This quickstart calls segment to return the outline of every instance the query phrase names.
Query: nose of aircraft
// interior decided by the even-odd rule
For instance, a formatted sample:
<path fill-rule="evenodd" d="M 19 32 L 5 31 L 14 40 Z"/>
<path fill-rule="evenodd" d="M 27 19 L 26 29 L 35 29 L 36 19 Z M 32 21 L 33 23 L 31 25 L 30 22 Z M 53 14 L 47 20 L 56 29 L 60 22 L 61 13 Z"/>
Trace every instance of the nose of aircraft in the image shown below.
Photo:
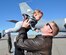
<path fill-rule="evenodd" d="M 64 20 L 66 24 L 66 17 Z"/>
<path fill-rule="evenodd" d="M 65 17 L 64 22 L 65 22 L 64 26 L 66 29 L 66 19 Z"/>

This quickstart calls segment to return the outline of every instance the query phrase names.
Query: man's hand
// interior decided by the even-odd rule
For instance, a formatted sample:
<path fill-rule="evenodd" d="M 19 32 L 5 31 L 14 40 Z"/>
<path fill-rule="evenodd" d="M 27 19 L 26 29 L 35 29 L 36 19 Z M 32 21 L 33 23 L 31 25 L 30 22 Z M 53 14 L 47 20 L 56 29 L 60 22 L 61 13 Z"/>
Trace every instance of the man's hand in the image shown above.
<path fill-rule="evenodd" d="M 29 22 L 27 18 L 25 21 L 23 21 L 22 27 L 29 28 Z"/>

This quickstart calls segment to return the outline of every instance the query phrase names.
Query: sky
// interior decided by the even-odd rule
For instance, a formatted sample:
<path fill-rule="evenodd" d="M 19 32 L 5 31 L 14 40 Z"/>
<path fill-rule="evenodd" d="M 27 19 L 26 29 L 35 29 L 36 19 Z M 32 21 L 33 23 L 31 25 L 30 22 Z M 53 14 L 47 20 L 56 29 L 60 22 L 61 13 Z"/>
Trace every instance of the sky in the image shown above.
<path fill-rule="evenodd" d="M 54 21 L 57 22 L 60 27 L 63 28 L 62 25 L 63 27 L 64 22 L 64 18 L 66 18 L 66 0 L 0 0 L 0 30 L 3 30 L 14 27 L 15 24 L 13 23 L 7 22 L 7 20 L 12 20 L 10 19 L 21 21 L 22 19 L 22 17 L 21 12 L 19 7 L 19 3 L 26 2 L 33 10 L 38 9 L 42 11 L 44 15 L 43 14 L 42 20 L 43 18 L 44 22 Z"/>

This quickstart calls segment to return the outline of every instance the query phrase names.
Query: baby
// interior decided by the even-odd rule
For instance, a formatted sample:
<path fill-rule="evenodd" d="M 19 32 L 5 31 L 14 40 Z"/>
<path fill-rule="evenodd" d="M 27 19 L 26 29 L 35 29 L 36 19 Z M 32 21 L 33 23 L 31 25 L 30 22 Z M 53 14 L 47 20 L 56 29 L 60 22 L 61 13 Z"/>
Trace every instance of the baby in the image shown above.
<path fill-rule="evenodd" d="M 29 19 L 30 28 L 33 30 L 36 30 L 35 26 L 37 23 L 41 18 L 43 14 L 40 10 L 35 10 L 32 16 L 31 17 L 28 15 L 27 14 L 23 14 L 23 15 L 25 19 L 23 20 L 28 19 Z"/>
<path fill-rule="evenodd" d="M 7 34 L 13 32 L 18 32 L 22 26 L 22 24 L 25 19 L 27 19 L 28 18 L 30 26 L 30 29 L 35 30 L 36 30 L 35 26 L 39 20 L 40 20 L 43 15 L 43 14 L 44 13 L 39 10 L 35 10 L 33 13 L 32 17 L 28 16 L 30 15 L 24 14 L 23 13 L 24 19 L 23 21 L 22 21 L 20 21 L 16 23 L 14 28 L 11 28 L 4 31 L 4 35 L 3 35 L 4 37 L 6 33 Z"/>

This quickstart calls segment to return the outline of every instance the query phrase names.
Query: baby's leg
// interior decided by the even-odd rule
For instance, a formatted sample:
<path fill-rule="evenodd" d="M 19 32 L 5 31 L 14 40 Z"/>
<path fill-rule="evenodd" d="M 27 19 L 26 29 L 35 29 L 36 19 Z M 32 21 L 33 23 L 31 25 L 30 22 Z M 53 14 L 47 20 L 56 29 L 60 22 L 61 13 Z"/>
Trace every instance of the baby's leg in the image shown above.
<path fill-rule="evenodd" d="M 12 28 L 5 30 L 5 34 L 13 32 L 15 32 L 21 28 L 22 24 L 22 22 L 18 22 L 16 23 L 14 28 Z"/>

